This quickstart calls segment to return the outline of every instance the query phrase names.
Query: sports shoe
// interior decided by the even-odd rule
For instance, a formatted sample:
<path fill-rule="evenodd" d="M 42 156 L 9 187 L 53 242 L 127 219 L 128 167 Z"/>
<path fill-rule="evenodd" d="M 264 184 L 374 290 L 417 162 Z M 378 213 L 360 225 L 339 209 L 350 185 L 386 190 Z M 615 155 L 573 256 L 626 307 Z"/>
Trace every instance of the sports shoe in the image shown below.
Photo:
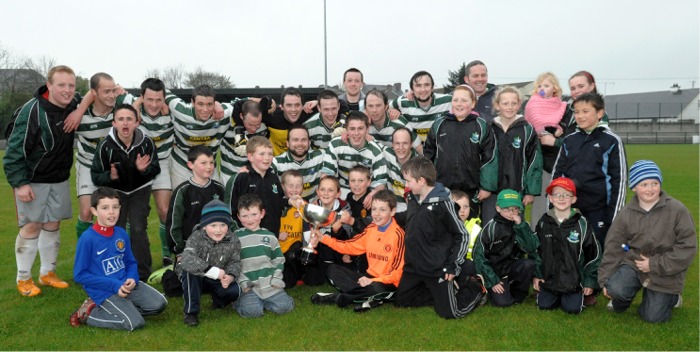
<path fill-rule="evenodd" d="M 76 327 L 86 323 L 89 316 L 92 310 L 96 305 L 91 298 L 87 298 L 83 303 L 69 318 L 69 322 L 71 326 Z"/>
<path fill-rule="evenodd" d="M 480 285 L 482 297 L 481 296 L 481 300 L 479 303 L 479 307 L 483 306 L 487 303 L 488 299 L 488 292 L 486 288 L 485 287 L 485 282 L 483 277 L 481 274 L 477 274 L 478 281 Z"/>
<path fill-rule="evenodd" d="M 366 312 L 381 305 L 382 305 L 383 301 L 371 300 L 360 303 L 356 304 L 355 304 L 353 308 L 353 311 L 357 313 L 361 313 Z"/>
<path fill-rule="evenodd" d="M 69 287 L 69 284 L 58 277 L 55 272 L 51 271 L 46 274 L 39 277 L 39 284 L 46 286 L 50 286 L 55 288 L 64 289 Z"/>
<path fill-rule="evenodd" d="M 340 295 L 336 292 L 337 293 L 324 293 L 318 292 L 320 293 L 313 294 L 310 298 L 312 304 L 319 305 L 330 305 L 337 304 L 338 299 Z"/>
<path fill-rule="evenodd" d="M 194 313 L 195 314 L 189 314 L 185 313 L 184 317 L 184 321 L 183 319 L 185 325 L 192 327 L 198 326 L 199 323 L 198 318 L 198 314 Z"/>
<path fill-rule="evenodd" d="M 682 307 L 683 302 L 682 297 L 682 295 L 681 294 L 677 294 L 678 298 L 678 299 L 677 303 L 673 306 L 673 308 L 677 308 Z"/>
<path fill-rule="evenodd" d="M 35 285 L 35 284 L 32 278 L 27 279 L 29 280 L 19 280 L 17 284 L 17 287 L 21 295 L 30 297 L 35 296 L 41 293 L 41 289 Z"/>
<path fill-rule="evenodd" d="M 173 259 L 169 256 L 164 256 L 162 259 L 162 267 L 166 267 L 170 265 L 173 265 L 174 263 Z"/>
<path fill-rule="evenodd" d="M 596 297 L 593 295 L 585 295 L 583 301 L 584 306 L 588 307 L 595 306 L 597 303 Z"/>
<path fill-rule="evenodd" d="M 610 300 L 607 305 L 606 307 L 608 311 L 613 312 L 615 312 L 613 305 L 613 301 L 611 300 Z"/>

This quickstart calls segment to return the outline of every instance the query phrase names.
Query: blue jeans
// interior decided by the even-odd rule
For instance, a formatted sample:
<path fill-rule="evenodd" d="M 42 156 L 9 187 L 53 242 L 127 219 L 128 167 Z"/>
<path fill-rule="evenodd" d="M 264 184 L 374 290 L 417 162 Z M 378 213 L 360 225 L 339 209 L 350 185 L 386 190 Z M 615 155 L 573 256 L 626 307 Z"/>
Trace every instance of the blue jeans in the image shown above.
<path fill-rule="evenodd" d="M 540 310 L 549 310 L 559 308 L 568 313 L 573 314 L 578 314 L 582 312 L 584 306 L 583 303 L 583 295 L 582 291 L 569 293 L 565 294 L 550 292 L 544 289 L 541 289 L 537 297 L 537 304 Z"/>
<path fill-rule="evenodd" d="M 284 314 L 293 310 L 294 306 L 294 302 L 292 298 L 286 294 L 283 290 L 266 299 L 262 299 L 254 292 L 251 290 L 242 294 L 234 303 L 234 307 L 240 316 L 246 318 L 262 317 L 264 310 L 267 310 L 277 314 Z"/>
<path fill-rule="evenodd" d="M 643 288 L 643 293 L 642 302 L 637 311 L 645 321 L 654 323 L 659 322 L 664 322 L 670 320 L 673 306 L 678 302 L 678 294 L 674 294 L 664 293 L 648 289 L 643 287 L 639 279 L 637 270 L 629 265 L 623 263 L 609 279 L 605 285 L 608 295 L 613 298 L 612 303 L 614 311 L 619 313 L 627 310 L 631 304 L 638 291 Z"/>

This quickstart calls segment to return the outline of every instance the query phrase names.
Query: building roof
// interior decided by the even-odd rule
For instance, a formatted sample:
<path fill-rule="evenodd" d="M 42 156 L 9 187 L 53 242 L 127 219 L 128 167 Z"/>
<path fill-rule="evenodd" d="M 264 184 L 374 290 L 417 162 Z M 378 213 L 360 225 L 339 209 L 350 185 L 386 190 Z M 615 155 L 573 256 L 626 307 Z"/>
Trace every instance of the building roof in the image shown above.
<path fill-rule="evenodd" d="M 606 112 L 610 119 L 651 118 L 668 118 L 678 116 L 700 93 L 700 88 L 686 89 L 680 89 L 676 91 L 671 90 L 639 93 L 635 93 L 614 95 L 605 95 Z"/>

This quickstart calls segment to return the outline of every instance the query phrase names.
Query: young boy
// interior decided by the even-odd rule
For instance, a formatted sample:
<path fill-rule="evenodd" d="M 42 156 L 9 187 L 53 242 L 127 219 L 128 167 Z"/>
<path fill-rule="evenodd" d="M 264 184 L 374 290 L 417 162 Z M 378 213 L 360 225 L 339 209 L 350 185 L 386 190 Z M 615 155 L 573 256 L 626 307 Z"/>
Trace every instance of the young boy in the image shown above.
<path fill-rule="evenodd" d="M 213 200 L 222 200 L 224 196 L 224 188 L 222 184 L 211 178 L 215 168 L 214 156 L 210 149 L 204 146 L 196 146 L 187 151 L 187 167 L 192 171 L 192 177 L 175 188 L 171 197 L 166 224 L 166 232 L 168 236 L 168 245 L 173 255 L 180 256 L 185 247 L 185 242 L 193 231 L 195 225 L 199 223 L 203 206 Z"/>
<path fill-rule="evenodd" d="M 77 244 L 74 267 L 74 278 L 77 283 L 81 284 L 89 297 L 76 312 L 70 316 L 70 325 L 77 326 L 84 324 L 96 327 L 131 331 L 143 327 L 145 323 L 143 316 L 156 315 L 164 311 L 167 305 L 167 299 L 155 289 L 139 280 L 137 265 L 131 249 L 129 236 L 123 228 L 116 225 L 120 215 L 120 201 L 118 192 L 110 188 L 100 187 L 91 195 L 91 212 L 96 218 L 95 224 L 84 232 L 80 237 Z"/>
<path fill-rule="evenodd" d="M 314 235 L 312 242 L 321 242 L 339 253 L 354 255 L 363 255 L 368 263 L 367 273 L 363 274 L 336 264 L 331 264 L 326 271 L 332 285 L 341 292 L 333 293 L 316 293 L 311 298 L 312 304 L 336 304 L 341 308 L 358 301 L 354 308 L 354 312 L 363 312 L 382 304 L 383 300 L 392 297 L 399 283 L 403 271 L 404 235 L 404 231 L 393 218 L 396 212 L 396 200 L 392 192 L 385 190 L 381 190 L 373 197 L 371 210 L 373 222 L 361 233 L 349 240 L 341 241 L 317 231 Z"/>
<path fill-rule="evenodd" d="M 238 298 L 240 290 L 236 281 L 241 276 L 241 243 L 231 230 L 232 221 L 230 209 L 221 201 L 216 199 L 207 203 L 202 209 L 200 222 L 189 237 L 176 269 L 181 279 L 184 299 L 184 323 L 189 326 L 197 326 L 199 322 L 198 315 L 200 311 L 200 299 L 203 292 L 211 292 L 213 309 L 222 309 Z"/>
<path fill-rule="evenodd" d="M 496 205 L 496 214 L 493 219 L 486 224 L 479 235 L 479 241 L 475 245 L 473 256 L 477 272 L 484 277 L 485 285 L 488 290 L 491 303 L 498 307 L 507 307 L 516 303 L 520 303 L 527 297 L 530 284 L 533 278 L 534 262 L 525 256 L 536 251 L 540 243 L 527 222 L 522 220 L 523 205 L 520 193 L 511 189 L 505 189 L 498 193 Z"/>
<path fill-rule="evenodd" d="M 237 279 L 242 292 L 240 298 L 234 303 L 234 307 L 241 317 L 247 318 L 262 317 L 264 309 L 279 314 L 289 313 L 294 307 L 294 300 L 284 292 L 283 270 L 285 259 L 275 235 L 271 232 L 260 227 L 261 221 L 266 213 L 261 198 L 254 194 L 243 194 L 238 201 L 238 217 L 243 227 L 234 232 L 241 243 L 242 274 Z"/>
<path fill-rule="evenodd" d="M 369 189 L 371 182 L 371 170 L 364 166 L 360 165 L 356 165 L 348 171 L 348 179 L 350 190 L 345 199 L 346 202 L 350 208 L 350 214 L 353 219 L 351 224 L 353 227 L 352 231 L 349 235 L 353 237 L 357 234 L 361 233 L 372 221 L 370 214 L 369 208 L 365 207 L 366 199 L 370 194 Z M 357 267 L 356 271 L 364 275 L 368 267 L 368 264 L 365 256 L 353 256 L 352 259 Z"/>
<path fill-rule="evenodd" d="M 652 160 L 640 160 L 633 164 L 629 173 L 630 177 L 629 184 L 635 195 L 631 200 L 620 212 L 610 229 L 602 262 L 598 271 L 598 280 L 605 296 L 611 299 L 607 309 L 614 312 L 624 312 L 631 304 L 638 291 L 643 289 L 643 296 L 638 312 L 644 320 L 653 323 L 671 320 L 672 308 L 682 306 L 682 293 L 687 272 L 696 255 L 697 245 L 696 229 L 691 214 L 685 206 L 660 188 L 663 181 L 660 169 Z"/>
<path fill-rule="evenodd" d="M 272 144 L 267 138 L 260 136 L 254 136 L 248 140 L 246 146 L 247 156 L 251 167 L 248 172 L 241 172 L 230 178 L 226 184 L 225 193 L 225 201 L 231 208 L 233 214 L 237 216 L 237 207 L 240 197 L 245 194 L 257 194 L 263 201 L 263 206 L 266 211 L 263 216 L 260 226 L 272 232 L 277 236 L 280 228 L 280 221 L 284 207 L 287 203 L 279 178 L 270 167 L 273 159 Z"/>
<path fill-rule="evenodd" d="M 589 223 L 579 210 L 571 207 L 576 201 L 577 190 L 572 179 L 561 177 L 553 180 L 547 188 L 548 200 L 554 207 L 543 215 L 536 225 L 536 231 L 540 244 L 537 254 L 533 256 L 535 263 L 535 277 L 533 281 L 534 290 L 539 292 L 537 302 L 540 309 L 555 309 L 559 307 L 567 313 L 579 314 L 582 310 L 584 295 L 591 295 L 594 289 L 598 289 L 597 278 L 597 271 L 600 260 L 600 248 Z"/>
<path fill-rule="evenodd" d="M 469 246 L 466 258 L 472 260 L 473 251 L 474 245 L 478 238 L 478 236 L 481 231 L 481 218 L 475 217 L 469 219 L 470 211 L 470 203 L 468 195 L 464 192 L 460 190 L 451 190 L 451 197 L 455 204 L 459 205 L 458 215 L 461 221 L 463 221 L 466 229 L 470 236 Z"/>
<path fill-rule="evenodd" d="M 146 281 L 151 273 L 152 260 L 148 235 L 147 231 L 151 186 L 156 176 L 161 172 L 155 143 L 138 128 L 139 122 L 137 110 L 130 105 L 123 104 L 115 107 L 114 112 L 113 126 L 106 137 L 97 145 L 90 172 L 93 183 L 97 186 L 106 186 L 114 188 L 120 193 L 120 200 L 122 209 L 117 223 L 121 228 L 130 223 L 130 234 L 133 252 L 138 264 L 139 275 L 142 280 Z"/>
<path fill-rule="evenodd" d="M 418 156 L 407 161 L 401 168 L 407 187 L 412 191 L 407 194 L 408 209 L 404 214 L 396 213 L 396 219 L 399 224 L 405 224 L 405 260 L 404 271 L 398 287 L 395 305 L 401 307 L 411 307 L 432 305 L 438 315 L 446 319 L 462 317 L 477 308 L 485 295 L 483 285 L 477 277 L 472 261 L 465 259 L 469 239 L 469 235 L 456 214 L 454 204 L 449 198 L 449 191 L 441 184 L 436 182 L 436 169 L 430 160 L 422 156 Z"/>
<path fill-rule="evenodd" d="M 302 238 L 303 220 L 297 208 L 289 206 L 281 219 L 281 224 L 279 238 L 280 247 L 285 257 L 283 276 L 286 287 L 294 287 L 303 276 L 304 272 L 304 267 L 301 262 L 300 258 L 302 246 Z M 301 196 L 303 188 L 303 179 L 301 173 L 296 170 L 287 170 L 281 174 L 281 183 L 286 197 L 291 198 L 295 196 Z"/>
<path fill-rule="evenodd" d="M 606 126 L 599 123 L 604 114 L 604 100 L 598 93 L 588 93 L 578 96 L 573 103 L 575 118 L 578 126 L 575 132 L 567 135 L 564 139 L 552 173 L 552 179 L 560 177 L 568 177 L 574 181 L 577 186 L 577 199 L 574 204 L 591 225 L 603 252 L 606 234 L 611 223 L 624 204 L 626 193 L 626 174 L 627 166 L 624 147 L 620 138 Z"/>

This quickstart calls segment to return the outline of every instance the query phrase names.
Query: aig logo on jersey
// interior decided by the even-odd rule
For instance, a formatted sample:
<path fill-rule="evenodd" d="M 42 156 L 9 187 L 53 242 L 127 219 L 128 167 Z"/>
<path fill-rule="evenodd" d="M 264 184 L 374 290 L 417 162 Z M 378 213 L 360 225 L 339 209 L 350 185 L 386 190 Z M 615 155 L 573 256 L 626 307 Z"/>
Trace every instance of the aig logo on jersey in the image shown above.
<path fill-rule="evenodd" d="M 110 275 L 118 272 L 124 269 L 125 267 L 123 259 L 123 255 L 119 255 L 110 258 L 104 259 L 102 262 L 103 271 L 106 275 Z"/>

